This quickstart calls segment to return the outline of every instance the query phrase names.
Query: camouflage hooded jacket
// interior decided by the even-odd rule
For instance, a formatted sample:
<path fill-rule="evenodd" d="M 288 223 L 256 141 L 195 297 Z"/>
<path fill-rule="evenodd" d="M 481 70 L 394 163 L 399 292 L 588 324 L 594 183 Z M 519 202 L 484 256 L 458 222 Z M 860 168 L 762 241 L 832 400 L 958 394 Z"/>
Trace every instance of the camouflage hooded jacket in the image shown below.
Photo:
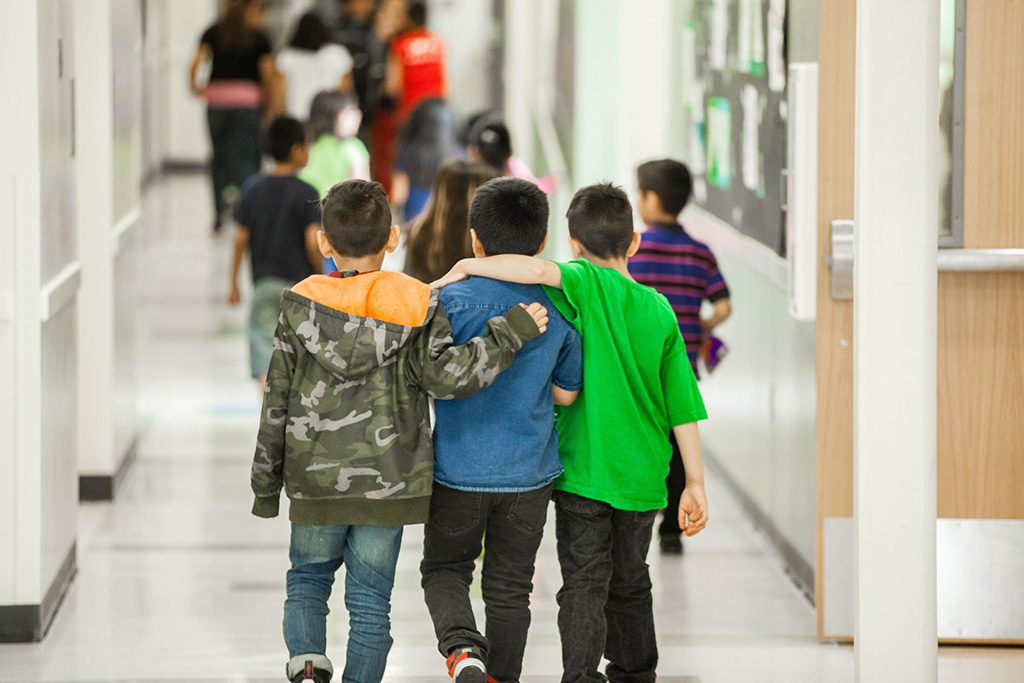
<path fill-rule="evenodd" d="M 321 525 L 396 525 L 420 523 L 426 520 L 433 480 L 433 448 L 429 422 L 428 395 L 437 398 L 464 397 L 490 384 L 512 363 L 517 349 L 540 333 L 529 313 L 518 307 L 488 322 L 488 334 L 455 347 L 448 318 L 438 303 L 437 291 L 399 273 L 373 272 L 347 278 L 312 276 L 284 294 L 273 348 L 251 476 L 255 500 L 253 514 L 263 517 L 277 516 L 282 485 L 291 501 L 289 518 L 294 522 Z"/>

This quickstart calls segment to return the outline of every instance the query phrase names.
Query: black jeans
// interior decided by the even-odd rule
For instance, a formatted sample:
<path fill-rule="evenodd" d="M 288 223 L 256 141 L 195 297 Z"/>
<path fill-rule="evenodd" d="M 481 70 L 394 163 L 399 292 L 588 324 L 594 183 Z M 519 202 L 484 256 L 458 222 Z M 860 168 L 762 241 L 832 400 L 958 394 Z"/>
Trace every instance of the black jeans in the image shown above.
<path fill-rule="evenodd" d="M 666 479 L 666 484 L 668 496 L 668 503 L 663 513 L 662 521 L 659 527 L 659 535 L 678 537 L 681 533 L 678 518 L 678 513 L 681 496 L 686 486 L 686 477 L 681 458 L 680 450 L 673 432 L 670 432 L 670 439 L 672 447 L 672 453 L 669 473 Z"/>
<path fill-rule="evenodd" d="M 221 109 L 207 108 L 207 119 L 212 148 L 211 175 L 215 216 L 219 216 L 222 210 L 225 190 L 232 186 L 239 190 L 246 179 L 260 170 L 260 111 L 254 108 L 237 108 Z"/>
<path fill-rule="evenodd" d="M 542 536 L 552 489 L 550 485 L 537 490 L 520 493 L 488 493 L 459 491 L 434 483 L 429 517 L 425 529 L 424 556 L 421 565 L 422 585 L 437 637 L 439 651 L 446 657 L 454 648 L 470 646 L 478 649 L 487 666 L 488 674 L 502 683 L 514 683 L 519 680 L 530 621 L 529 601 L 536 557 Z M 475 563 L 485 543 L 486 549 L 483 560 L 482 588 L 486 620 L 486 637 L 477 628 L 469 595 Z"/>
<path fill-rule="evenodd" d="M 617 510 L 605 503 L 560 491 L 555 493 L 557 545 L 564 585 L 557 596 L 559 606 L 558 623 L 562 645 L 563 683 L 610 680 L 614 682 L 649 683 L 654 681 L 658 657 L 654 623 L 650 576 L 646 561 L 657 511 L 635 512 Z M 597 670 L 603 654 L 608 659 L 607 678 Z"/>

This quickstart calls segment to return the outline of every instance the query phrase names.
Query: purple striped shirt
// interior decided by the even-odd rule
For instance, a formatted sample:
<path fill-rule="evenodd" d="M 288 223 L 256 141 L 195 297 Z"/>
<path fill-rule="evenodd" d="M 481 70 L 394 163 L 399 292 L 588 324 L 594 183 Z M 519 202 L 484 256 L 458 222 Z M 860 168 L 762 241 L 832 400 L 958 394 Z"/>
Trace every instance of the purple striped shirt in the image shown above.
<path fill-rule="evenodd" d="M 640 250 L 629 260 L 629 271 L 636 281 L 654 288 L 666 297 L 676 314 L 680 330 L 685 342 L 690 362 L 696 372 L 698 353 L 705 337 L 700 321 L 701 303 L 706 299 L 713 302 L 729 297 L 729 290 L 720 272 L 715 257 L 706 245 L 692 238 L 679 224 L 652 224 L 642 236 Z"/>

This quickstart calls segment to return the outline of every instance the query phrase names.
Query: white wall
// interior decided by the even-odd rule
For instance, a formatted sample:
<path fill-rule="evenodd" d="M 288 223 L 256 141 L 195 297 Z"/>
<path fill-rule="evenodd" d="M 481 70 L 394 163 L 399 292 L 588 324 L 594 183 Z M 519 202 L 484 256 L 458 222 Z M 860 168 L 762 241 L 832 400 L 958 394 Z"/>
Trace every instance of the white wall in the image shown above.
<path fill-rule="evenodd" d="M 159 62 L 158 78 L 163 87 L 167 114 L 166 146 L 163 151 L 166 160 L 188 164 L 205 163 L 209 156 L 209 144 L 205 118 L 205 105 L 190 92 L 188 81 L 188 68 L 203 31 L 217 19 L 217 0 L 160 0 L 150 3 L 150 12 L 161 12 L 162 38 L 165 42 L 163 57 Z"/>
<path fill-rule="evenodd" d="M 79 148 L 77 211 L 82 270 L 82 287 L 79 300 L 79 428 L 78 433 L 79 473 L 88 477 L 115 477 L 135 436 L 134 377 L 134 282 L 131 251 L 125 248 L 140 217 L 140 139 L 142 54 L 140 4 L 134 0 L 96 0 L 75 5 L 76 57 L 79 87 L 90 95 L 77 106 L 77 129 L 82 132 Z"/>
<path fill-rule="evenodd" d="M 446 46 L 449 92 L 449 100 L 456 113 L 463 116 L 488 107 L 487 63 L 492 36 L 491 0 L 433 0 L 429 5 L 429 27 L 443 38 Z"/>
<path fill-rule="evenodd" d="M 5 349 L 1 404 L 11 409 L 0 420 L 0 468 L 7 473 L 0 488 L 0 605 L 39 605 L 73 547 L 76 532 L 77 486 L 75 455 L 76 354 L 74 329 L 76 314 L 76 246 L 74 214 L 75 186 L 72 131 L 74 58 L 70 0 L 42 0 L 0 3 L 0 24 L 8 29 L 0 46 L 0 87 L 17 106 L 6 109 L 5 120 L 18 134 L 9 138 L 7 152 L 0 160 L 0 185 L 13 191 L 0 191 L 0 214 L 12 228 L 0 231 L 0 252 L 13 255 L 13 267 L 0 270 L 0 282 L 12 301 L 10 322 L 0 323 L 0 349 Z"/>

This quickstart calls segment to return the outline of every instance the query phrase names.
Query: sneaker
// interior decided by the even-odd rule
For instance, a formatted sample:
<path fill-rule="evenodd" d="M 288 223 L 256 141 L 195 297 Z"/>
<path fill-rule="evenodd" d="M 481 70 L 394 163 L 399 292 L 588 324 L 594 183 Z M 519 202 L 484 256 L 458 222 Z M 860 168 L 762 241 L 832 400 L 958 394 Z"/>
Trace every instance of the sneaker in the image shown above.
<path fill-rule="evenodd" d="M 466 648 L 458 648 L 452 651 L 446 660 L 446 665 L 448 673 L 454 683 L 488 683 L 489 678 L 486 674 L 486 667 L 478 652 L 475 648 L 468 647 Z"/>
<path fill-rule="evenodd" d="M 326 669 L 315 667 L 313 661 L 306 661 L 302 670 L 291 678 L 292 683 L 331 683 L 332 672 Z"/>
<path fill-rule="evenodd" d="M 660 535 L 660 549 L 662 554 L 669 555 L 682 555 L 684 551 L 682 540 L 680 536 L 672 534 L 674 535 Z"/>

